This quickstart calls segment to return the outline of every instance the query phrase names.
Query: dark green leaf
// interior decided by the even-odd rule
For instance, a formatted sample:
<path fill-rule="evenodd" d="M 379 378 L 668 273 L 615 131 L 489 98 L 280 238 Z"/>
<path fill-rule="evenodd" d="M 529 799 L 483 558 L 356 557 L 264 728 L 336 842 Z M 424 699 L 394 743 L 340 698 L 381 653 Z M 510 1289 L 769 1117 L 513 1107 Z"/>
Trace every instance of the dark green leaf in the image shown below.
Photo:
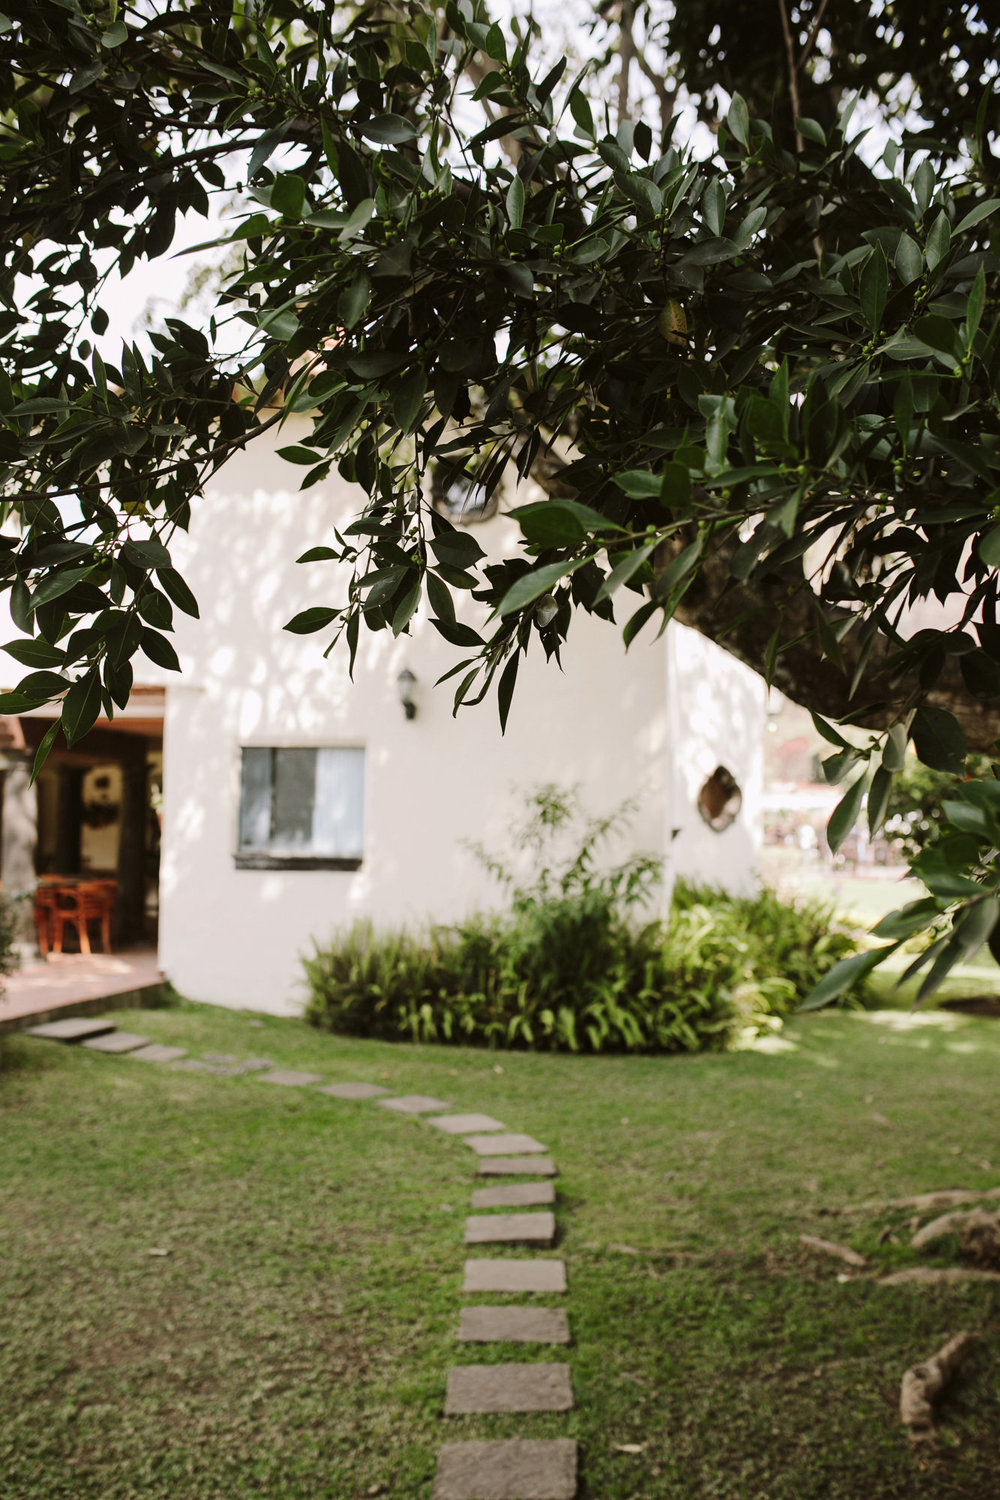
<path fill-rule="evenodd" d="M 31 774 L 30 783 L 34 784 L 54 744 L 56 738 L 62 727 L 62 721 L 57 718 L 46 731 L 36 751 Z"/>
<path fill-rule="evenodd" d="M 913 722 L 911 733 L 918 758 L 926 765 L 934 769 L 962 774 L 967 750 L 965 735 L 955 717 L 943 709 L 925 705 L 918 709 Z"/>
<path fill-rule="evenodd" d="M 64 662 L 64 653 L 49 642 L 36 638 L 27 638 L 7 643 L 1 648 L 20 663 L 35 669 L 42 669 L 62 666 Z"/>
<path fill-rule="evenodd" d="M 199 608 L 195 597 L 181 575 L 174 568 L 157 568 L 157 578 L 164 592 L 177 607 L 192 618 L 199 618 Z"/>
<path fill-rule="evenodd" d="M 895 253 L 894 264 L 901 283 L 905 286 L 919 279 L 923 272 L 923 254 L 918 244 L 904 231 L 900 236 Z"/>
<path fill-rule="evenodd" d="M 397 144 L 416 139 L 417 131 L 413 124 L 404 117 L 390 113 L 358 124 L 356 129 L 366 138 L 380 144 Z"/>
<path fill-rule="evenodd" d="M 566 563 L 554 563 L 535 570 L 519 578 L 506 593 L 499 606 L 498 613 L 503 616 L 519 611 L 549 591 L 553 585 L 575 572 L 589 560 L 585 558 Z"/>
<path fill-rule="evenodd" d="M 874 772 L 868 796 L 867 813 L 869 832 L 873 839 L 884 822 L 893 785 L 893 775 L 881 765 Z"/>
<path fill-rule="evenodd" d="M 611 572 L 604 580 L 595 597 L 594 604 L 599 603 L 603 600 L 610 597 L 639 570 L 652 554 L 658 544 L 659 539 L 655 538 L 633 552 L 626 553 L 618 558 Z"/>
<path fill-rule="evenodd" d="M 739 93 L 734 93 L 727 116 L 727 124 L 732 135 L 745 148 L 749 149 L 749 111 L 746 103 Z"/>
<path fill-rule="evenodd" d="M 867 779 L 867 769 L 851 786 L 834 811 L 827 824 L 827 838 L 830 849 L 833 853 L 837 852 L 857 822 L 864 798 Z"/>
<path fill-rule="evenodd" d="M 811 1011 L 820 1008 L 846 992 L 855 984 L 862 980 L 895 949 L 891 945 L 855 954 L 834 965 L 809 995 L 799 1008 L 800 1012 Z"/>
<path fill-rule="evenodd" d="M 515 652 L 508 662 L 501 676 L 498 688 L 498 705 L 501 733 L 505 732 L 514 690 L 520 658 L 519 653 Z"/>
<path fill-rule="evenodd" d="M 67 744 L 71 746 L 84 736 L 93 726 L 101 712 L 102 704 L 100 679 L 96 667 L 72 684 L 63 700 L 61 721 Z"/>
<path fill-rule="evenodd" d="M 340 612 L 337 608 L 322 606 L 315 606 L 302 611 L 295 616 L 283 627 L 286 631 L 297 634 L 306 634 L 315 632 L 331 624 L 338 616 Z"/>
<path fill-rule="evenodd" d="M 468 532 L 452 531 L 433 538 L 429 545 L 438 561 L 451 567 L 463 570 L 471 567 L 486 556 L 482 548 Z"/>
<path fill-rule="evenodd" d="M 140 632 L 140 646 L 145 655 L 157 665 L 167 670 L 180 671 L 180 665 L 174 648 L 167 639 L 156 631 L 144 626 Z"/>
<path fill-rule="evenodd" d="M 300 219 L 304 212 L 306 201 L 306 182 L 295 173 L 284 173 L 277 176 L 270 190 L 270 206 L 286 218 Z"/>

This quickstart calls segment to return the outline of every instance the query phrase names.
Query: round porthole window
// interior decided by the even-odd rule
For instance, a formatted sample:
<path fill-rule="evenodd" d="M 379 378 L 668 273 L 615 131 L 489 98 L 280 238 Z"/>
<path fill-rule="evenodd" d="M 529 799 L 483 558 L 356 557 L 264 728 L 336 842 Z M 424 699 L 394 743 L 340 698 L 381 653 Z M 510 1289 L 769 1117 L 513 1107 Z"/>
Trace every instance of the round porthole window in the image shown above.
<path fill-rule="evenodd" d="M 697 796 L 696 803 L 700 815 L 712 830 L 721 833 L 730 827 L 740 812 L 742 801 L 742 793 L 733 776 L 725 766 L 719 765 L 703 784 Z"/>

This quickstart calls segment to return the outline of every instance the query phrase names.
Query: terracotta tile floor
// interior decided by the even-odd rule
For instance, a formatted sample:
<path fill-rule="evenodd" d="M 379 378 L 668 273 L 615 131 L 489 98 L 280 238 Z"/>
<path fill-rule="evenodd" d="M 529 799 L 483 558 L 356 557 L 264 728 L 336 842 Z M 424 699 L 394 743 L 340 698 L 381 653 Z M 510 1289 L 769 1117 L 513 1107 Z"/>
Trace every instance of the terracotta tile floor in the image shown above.
<path fill-rule="evenodd" d="M 3 993 L 0 997 L 0 1029 L 5 1029 L 22 1018 L 60 1010 L 161 982 L 164 976 L 158 967 L 156 949 L 136 948 L 107 955 L 53 954 L 46 960 L 38 960 L 27 965 L 6 979 Z"/>

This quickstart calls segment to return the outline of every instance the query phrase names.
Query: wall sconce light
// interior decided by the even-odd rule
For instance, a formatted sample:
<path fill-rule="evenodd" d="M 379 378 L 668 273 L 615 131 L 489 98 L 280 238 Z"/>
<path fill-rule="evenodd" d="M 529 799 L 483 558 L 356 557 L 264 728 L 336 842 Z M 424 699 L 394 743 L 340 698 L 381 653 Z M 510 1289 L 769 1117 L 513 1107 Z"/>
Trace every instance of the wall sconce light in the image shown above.
<path fill-rule="evenodd" d="M 406 719 L 411 720 L 416 717 L 417 707 L 414 692 L 417 681 L 415 674 L 406 667 L 397 676 L 397 686 L 399 699 L 404 709 Z"/>

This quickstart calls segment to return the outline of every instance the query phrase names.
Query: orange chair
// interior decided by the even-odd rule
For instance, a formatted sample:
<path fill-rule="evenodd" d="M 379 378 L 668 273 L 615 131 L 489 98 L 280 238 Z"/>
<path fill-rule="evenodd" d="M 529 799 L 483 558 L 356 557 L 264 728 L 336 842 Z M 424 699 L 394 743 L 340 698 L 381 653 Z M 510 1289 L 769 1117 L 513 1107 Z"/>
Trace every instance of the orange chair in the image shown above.
<path fill-rule="evenodd" d="M 65 926 L 69 924 L 76 928 L 81 953 L 89 955 L 91 951 L 88 923 L 100 922 L 102 952 L 111 953 L 111 918 L 116 896 L 116 886 L 114 881 L 81 881 L 74 886 L 55 887 L 55 900 L 49 913 L 49 920 L 53 938 L 52 949 L 54 953 L 62 953 Z"/>

